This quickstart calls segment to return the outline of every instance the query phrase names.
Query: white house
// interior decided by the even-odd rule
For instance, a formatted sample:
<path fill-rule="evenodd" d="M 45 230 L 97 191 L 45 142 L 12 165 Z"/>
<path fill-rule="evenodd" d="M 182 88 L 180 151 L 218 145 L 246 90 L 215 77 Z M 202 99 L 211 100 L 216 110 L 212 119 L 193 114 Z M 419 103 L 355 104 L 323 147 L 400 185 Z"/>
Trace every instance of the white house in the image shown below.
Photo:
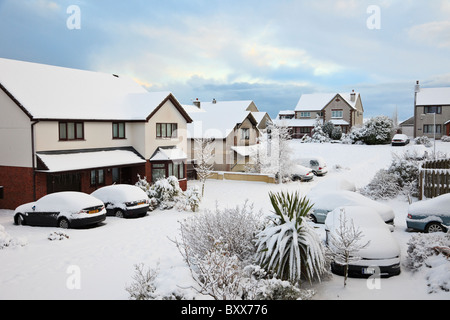
<path fill-rule="evenodd" d="M 192 120 L 171 92 L 157 92 L 151 93 L 131 79 L 116 75 L 58 67 L 6 59 L 0 59 L 0 186 L 4 187 L 3 197 L 0 201 L 0 208 L 14 208 L 18 205 L 39 198 L 48 193 L 68 190 L 90 192 L 103 185 L 115 183 L 136 183 L 138 173 L 152 181 L 163 176 L 174 175 L 179 177 L 181 187 L 186 188 L 187 136 L 187 126 Z"/>

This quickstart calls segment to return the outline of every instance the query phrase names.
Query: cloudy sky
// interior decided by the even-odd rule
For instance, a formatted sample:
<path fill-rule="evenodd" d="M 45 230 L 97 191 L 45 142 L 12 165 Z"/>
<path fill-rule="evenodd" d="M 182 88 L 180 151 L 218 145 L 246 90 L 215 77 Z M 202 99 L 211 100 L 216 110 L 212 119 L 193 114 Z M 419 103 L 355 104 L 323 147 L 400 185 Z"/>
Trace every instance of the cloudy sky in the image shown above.
<path fill-rule="evenodd" d="M 381 115 L 392 116 L 397 109 L 401 121 L 413 115 L 414 81 L 419 80 L 424 87 L 437 86 L 450 86 L 450 0 L 323 0 L 317 1 L 289 0 L 130 0 L 126 1 L 100 0 L 0 0 L 0 57 L 131 76 L 152 91 L 171 91 L 182 104 L 189 104 L 195 98 L 206 101 L 214 98 L 222 100 L 253 100 L 260 109 L 275 117 L 279 110 L 293 109 L 302 94 L 316 92 L 348 92 L 353 89 L 361 93 L 366 117 Z M 70 10 L 74 4 L 80 12 Z"/>

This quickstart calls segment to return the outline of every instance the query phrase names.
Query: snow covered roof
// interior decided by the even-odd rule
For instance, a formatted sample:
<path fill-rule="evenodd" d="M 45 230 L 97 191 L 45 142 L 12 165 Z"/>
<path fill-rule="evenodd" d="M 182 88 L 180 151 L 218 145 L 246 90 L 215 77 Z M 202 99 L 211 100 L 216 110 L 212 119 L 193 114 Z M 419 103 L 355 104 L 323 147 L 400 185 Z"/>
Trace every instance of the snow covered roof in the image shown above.
<path fill-rule="evenodd" d="M 170 92 L 149 92 L 131 78 L 109 74 L 40 64 L 0 58 L 0 85 L 32 119 L 123 120 L 145 120 L 164 102 L 170 98 L 175 104 L 179 104 Z M 182 112 L 187 116 L 183 108 Z"/>
<path fill-rule="evenodd" d="M 188 159 L 186 153 L 182 150 L 176 147 L 159 147 L 155 152 L 150 159 L 150 161 L 154 162 L 155 161 L 166 161 L 171 160 L 171 161 Z"/>
<path fill-rule="evenodd" d="M 417 94 L 416 105 L 429 106 L 433 106 L 450 105 L 450 87 L 445 88 L 420 88 L 420 90 Z"/>
<path fill-rule="evenodd" d="M 354 110 L 356 103 L 360 94 L 358 93 L 354 93 L 356 98 L 352 101 L 351 97 L 352 93 L 316 93 L 312 94 L 303 94 L 300 99 L 294 111 L 317 111 L 321 110 L 328 104 L 338 95 L 344 99 Z"/>
<path fill-rule="evenodd" d="M 332 119 L 329 121 L 335 125 L 339 125 L 337 126 L 342 125 L 346 126 L 350 125 L 349 122 L 345 121 L 347 120 L 339 119 Z"/>
<path fill-rule="evenodd" d="M 131 150 L 116 149 L 118 150 L 85 151 L 60 153 L 37 153 L 37 157 L 40 159 L 47 169 L 42 169 L 37 171 L 53 173 L 98 168 L 102 168 L 126 165 L 144 164 L 147 161 L 141 157 L 136 153 Z"/>
<path fill-rule="evenodd" d="M 209 138 L 222 139 L 226 138 L 235 127 L 238 124 L 242 123 L 248 117 L 256 126 L 257 122 L 251 112 L 246 110 L 253 101 L 217 101 L 216 103 L 210 102 L 201 102 L 201 112 L 194 110 L 194 112 L 189 112 L 189 115 L 192 119 L 194 123 L 188 124 L 188 138 Z"/>

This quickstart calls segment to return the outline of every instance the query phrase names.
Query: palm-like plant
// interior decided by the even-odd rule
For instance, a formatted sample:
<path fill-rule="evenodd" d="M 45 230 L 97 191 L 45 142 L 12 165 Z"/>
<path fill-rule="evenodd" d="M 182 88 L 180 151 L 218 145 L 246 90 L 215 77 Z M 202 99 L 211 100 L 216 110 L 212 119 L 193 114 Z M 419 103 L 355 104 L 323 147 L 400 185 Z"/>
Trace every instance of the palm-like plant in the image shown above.
<path fill-rule="evenodd" d="M 301 197 L 298 191 L 292 194 L 281 192 L 277 194 L 269 193 L 269 195 L 275 214 L 271 219 L 271 223 L 257 235 L 258 258 L 259 262 L 266 270 L 270 270 L 283 280 L 288 280 L 294 283 L 299 281 L 304 277 L 310 281 L 317 276 L 320 280 L 320 275 L 324 273 L 325 269 L 325 250 L 317 234 L 314 230 L 307 222 L 309 213 L 313 205 L 306 197 Z"/>

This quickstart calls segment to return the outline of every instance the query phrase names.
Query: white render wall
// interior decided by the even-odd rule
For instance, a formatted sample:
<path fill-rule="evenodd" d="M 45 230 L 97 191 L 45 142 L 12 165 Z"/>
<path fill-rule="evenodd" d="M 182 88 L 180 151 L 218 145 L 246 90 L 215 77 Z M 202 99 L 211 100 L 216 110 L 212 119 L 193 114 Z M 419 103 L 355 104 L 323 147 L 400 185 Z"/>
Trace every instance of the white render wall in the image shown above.
<path fill-rule="evenodd" d="M 28 116 L 0 89 L 0 166 L 32 167 L 31 122 Z"/>

